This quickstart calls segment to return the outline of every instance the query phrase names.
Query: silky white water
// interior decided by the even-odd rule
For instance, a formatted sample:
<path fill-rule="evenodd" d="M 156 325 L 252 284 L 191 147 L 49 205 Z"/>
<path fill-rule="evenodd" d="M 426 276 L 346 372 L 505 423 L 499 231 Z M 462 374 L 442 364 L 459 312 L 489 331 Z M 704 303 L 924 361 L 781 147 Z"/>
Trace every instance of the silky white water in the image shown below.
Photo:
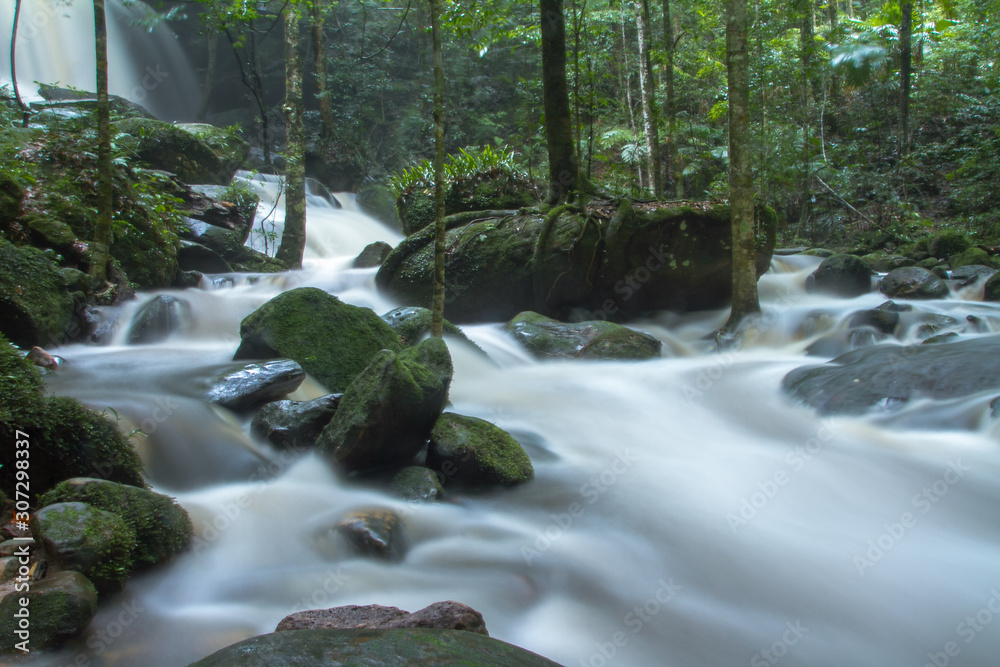
<path fill-rule="evenodd" d="M 68 361 L 49 386 L 99 409 L 112 408 L 138 444 L 155 489 L 176 497 L 191 514 L 198 536 L 193 549 L 171 564 L 130 580 L 123 594 L 105 603 L 81 640 L 56 655 L 32 659 L 34 665 L 184 665 L 243 638 L 272 631 L 283 616 L 297 610 L 375 603 L 415 610 L 438 600 L 455 599 L 482 611 L 491 635 L 570 666 L 688 667 L 742 665 L 858 666 L 996 665 L 1000 639 L 1000 457 L 987 394 L 950 402 L 923 402 L 892 413 L 824 419 L 780 394 L 779 383 L 789 370 L 826 359 L 805 356 L 805 348 L 820 335 L 843 328 L 848 314 L 883 302 L 876 293 L 850 300 L 805 294 L 801 285 L 820 260 L 807 257 L 777 258 L 760 283 L 765 316 L 757 341 L 741 350 L 716 353 L 705 336 L 724 323 L 727 312 L 667 315 L 632 324 L 664 340 L 664 358 L 645 362 L 537 362 L 494 324 L 463 328 L 490 355 L 492 363 L 452 341 L 455 371 L 450 410 L 487 419 L 514 433 L 532 457 L 537 477 L 521 487 L 478 495 L 453 494 L 438 504 L 409 504 L 373 484 L 344 481 L 311 452 L 280 453 L 248 436 L 247 420 L 198 399 L 216 368 L 231 364 L 241 318 L 284 289 L 313 284 L 381 314 L 395 306 L 373 288 L 374 270 L 349 269 L 350 259 L 374 239 L 397 243 L 399 235 L 351 209 L 338 210 L 312 199 L 308 211 L 308 260 L 303 271 L 259 278 L 211 276 L 199 290 L 168 291 L 191 304 L 191 323 L 162 344 L 129 346 L 123 342 L 129 316 L 149 295 L 122 309 L 119 341 L 107 347 L 72 345 L 55 351 Z M 403 516 L 412 546 L 402 563 L 390 564 L 348 555 L 328 538 L 328 528 L 353 507 L 392 507 Z M 988 303 L 952 300 L 916 304 L 919 311 L 979 316 L 984 332 L 997 328 L 1000 309 Z M 324 391 L 309 381 L 293 397 L 310 398 Z M 277 183 L 267 178 L 257 185 L 273 198 Z"/>

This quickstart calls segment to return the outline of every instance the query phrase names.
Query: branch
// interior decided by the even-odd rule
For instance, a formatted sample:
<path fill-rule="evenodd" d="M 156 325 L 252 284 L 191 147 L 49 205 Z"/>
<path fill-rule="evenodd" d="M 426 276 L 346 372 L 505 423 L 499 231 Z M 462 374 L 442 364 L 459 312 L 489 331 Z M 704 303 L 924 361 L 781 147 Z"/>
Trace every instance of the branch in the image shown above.
<path fill-rule="evenodd" d="M 817 181 L 833 194 L 836 198 L 857 215 L 872 225 L 876 225 L 875 221 L 862 213 L 849 203 L 818 176 L 818 175 L 813 174 Z"/>

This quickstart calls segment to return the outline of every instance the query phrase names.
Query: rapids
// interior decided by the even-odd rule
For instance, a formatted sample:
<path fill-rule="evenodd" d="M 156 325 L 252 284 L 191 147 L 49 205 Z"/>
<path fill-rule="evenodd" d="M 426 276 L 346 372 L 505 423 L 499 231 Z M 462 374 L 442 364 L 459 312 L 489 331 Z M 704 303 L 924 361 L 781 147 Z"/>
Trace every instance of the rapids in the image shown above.
<path fill-rule="evenodd" d="M 116 416 L 138 443 L 155 489 L 177 497 L 197 525 L 195 547 L 171 564 L 130 580 L 123 594 L 105 603 L 81 639 L 56 655 L 37 656 L 25 664 L 178 667 L 251 635 L 270 632 L 283 616 L 297 610 L 375 603 L 415 610 L 438 600 L 455 599 L 482 611 L 491 635 L 570 666 L 692 667 L 742 665 L 862 666 L 995 665 L 1000 651 L 1000 571 L 1000 470 L 996 430 L 985 395 L 857 417 L 822 418 L 779 393 L 781 378 L 794 367 L 826 360 L 805 355 L 805 348 L 820 335 L 843 327 L 850 313 L 885 301 L 876 292 L 853 300 L 806 294 L 802 284 L 820 260 L 804 256 L 777 257 L 760 283 L 764 317 L 752 346 L 720 352 L 704 337 L 724 323 L 727 313 L 668 314 L 632 324 L 664 341 L 664 358 L 645 362 L 537 362 L 494 324 L 463 327 L 496 363 L 451 344 L 456 368 L 450 410 L 491 420 L 516 435 L 532 457 L 537 479 L 523 487 L 481 495 L 454 494 L 438 504 L 410 505 L 373 486 L 340 479 L 312 453 L 281 454 L 249 436 L 247 421 L 198 399 L 213 371 L 232 362 L 241 318 L 284 289 L 312 284 L 381 314 L 395 306 L 373 287 L 374 269 L 350 269 L 350 260 L 370 241 L 398 242 L 401 236 L 355 210 L 348 195 L 339 211 L 317 197 L 309 199 L 307 263 L 302 271 L 272 276 L 212 276 L 198 290 L 166 291 L 191 303 L 192 317 L 185 329 L 161 344 L 124 345 L 128 319 L 150 294 L 121 309 L 118 339 L 106 347 L 71 345 L 54 351 L 68 361 L 48 386 Z M 403 515 L 413 545 L 404 561 L 394 565 L 343 555 L 325 538 L 326 528 L 351 508 L 375 504 L 394 508 Z M 1000 309 L 971 295 L 916 305 L 921 310 L 977 314 L 988 331 L 1000 329 Z M 275 179 L 258 177 L 253 186 L 272 201 L 278 190 Z M 293 397 L 321 396 L 322 388 L 307 382 Z M 273 226 L 281 233 L 280 201 Z"/>

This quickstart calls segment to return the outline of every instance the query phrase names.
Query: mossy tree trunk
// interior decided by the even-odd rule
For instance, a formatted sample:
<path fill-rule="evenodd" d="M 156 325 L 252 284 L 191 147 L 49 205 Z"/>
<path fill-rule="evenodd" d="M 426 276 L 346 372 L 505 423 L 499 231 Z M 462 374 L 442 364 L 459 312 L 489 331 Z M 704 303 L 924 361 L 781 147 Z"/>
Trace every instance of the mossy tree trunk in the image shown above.
<path fill-rule="evenodd" d="M 565 200 L 572 201 L 577 189 L 577 167 L 574 155 L 572 125 L 566 74 L 566 44 L 565 25 L 562 0 L 540 0 L 542 62 L 543 104 L 545 115 L 545 133 L 549 158 L 549 192 L 547 200 L 551 205 Z"/>
<path fill-rule="evenodd" d="M 299 8 L 290 4 L 285 9 L 285 51 L 286 73 L 286 96 L 283 109 L 286 121 L 285 221 L 280 246 L 275 256 L 291 268 L 300 268 L 304 251 L 306 218 L 305 203 L 305 146 L 302 91 L 302 76 L 299 31 Z"/>
<path fill-rule="evenodd" d="M 637 0 L 634 4 L 635 8 L 639 50 L 639 77 L 648 168 L 648 185 L 654 199 L 662 195 L 662 179 L 660 171 L 659 139 L 657 115 L 650 55 L 649 18 L 648 0 Z"/>
<path fill-rule="evenodd" d="M 726 327 L 732 329 L 747 315 L 760 312 L 757 288 L 752 164 L 750 124 L 749 75 L 747 25 L 747 0 L 728 0 L 726 10 L 726 53 L 729 111 L 729 182 L 731 207 L 733 288 L 731 313 Z"/>
<path fill-rule="evenodd" d="M 434 170 L 435 235 L 434 278 L 432 309 L 431 336 L 442 337 L 443 329 L 445 298 L 445 240 L 446 236 L 445 215 L 445 192 L 444 169 L 445 152 L 444 137 L 444 81 L 440 18 L 440 0 L 430 0 L 432 36 L 434 91 L 433 106 L 435 149 Z"/>
<path fill-rule="evenodd" d="M 683 199 L 684 195 L 683 178 L 683 168 L 680 154 L 678 150 L 678 135 L 676 129 L 676 103 L 674 81 L 674 61 L 676 46 L 676 40 L 673 20 L 671 15 L 670 0 L 663 0 L 663 34 L 665 59 L 663 77 L 665 97 L 665 109 L 667 125 L 666 151 L 664 157 L 667 172 L 673 176 L 676 199 Z"/>
<path fill-rule="evenodd" d="M 196 117 L 199 120 L 204 120 L 207 114 L 211 96 L 213 85 L 217 59 L 217 53 L 218 31 L 213 25 L 206 36 L 207 60 L 206 71 L 203 85 L 201 102 Z"/>
<path fill-rule="evenodd" d="M 912 52 L 911 48 L 913 3 L 909 0 L 900 3 L 901 19 L 899 34 L 900 60 L 900 86 L 899 109 L 900 138 L 899 142 L 901 155 L 906 155 L 909 149 L 909 107 L 911 82 Z"/>
<path fill-rule="evenodd" d="M 92 284 L 98 289 L 106 282 L 106 270 L 112 234 L 113 203 L 110 110 L 108 92 L 108 74 L 107 37 L 104 0 L 94 0 L 95 45 L 96 57 L 97 124 L 98 138 L 97 158 L 98 186 L 97 216 L 90 256 L 90 276 Z"/>

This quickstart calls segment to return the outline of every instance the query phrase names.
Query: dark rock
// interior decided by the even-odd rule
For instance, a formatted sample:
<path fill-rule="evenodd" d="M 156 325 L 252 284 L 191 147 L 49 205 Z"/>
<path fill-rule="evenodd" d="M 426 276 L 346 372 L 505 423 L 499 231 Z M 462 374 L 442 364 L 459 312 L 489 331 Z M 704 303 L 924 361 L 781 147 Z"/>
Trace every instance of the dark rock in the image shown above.
<path fill-rule="evenodd" d="M 307 176 L 314 178 L 331 190 L 337 192 L 352 192 L 364 179 L 364 171 L 359 162 L 335 151 L 332 147 L 311 144 L 306 148 L 305 161 L 305 167 Z"/>
<path fill-rule="evenodd" d="M 190 241 L 181 241 L 177 254 L 178 268 L 183 271 L 197 271 L 203 273 L 229 273 L 233 270 L 230 264 L 217 252 L 201 244 Z"/>
<path fill-rule="evenodd" d="M 900 405 L 916 398 L 950 399 L 1000 387 L 1000 336 L 979 336 L 945 344 L 904 346 L 881 345 L 846 353 L 825 365 L 803 367 L 788 373 L 782 384 L 783 390 L 799 400 L 818 409 L 823 414 L 845 413 L 858 414 L 877 406 Z"/>
<path fill-rule="evenodd" d="M 298 612 L 285 617 L 277 626 L 275 632 L 298 630 L 333 629 L 375 629 L 420 628 L 467 631 L 489 636 L 482 615 L 471 607 L 454 601 L 443 601 L 434 603 L 416 612 L 410 613 L 397 608 L 378 605 L 357 606 L 351 605 L 322 610 L 314 610 Z"/>
<path fill-rule="evenodd" d="M 408 547 L 408 542 L 403 522 L 397 513 L 389 509 L 379 508 L 367 508 L 353 511 L 338 522 L 335 528 L 336 532 L 343 537 L 357 555 L 377 558 L 392 561 L 398 561 L 404 557 Z"/>
<path fill-rule="evenodd" d="M 92 478 L 74 478 L 61 483 L 40 497 L 39 504 L 44 507 L 60 503 L 79 502 L 118 515 L 134 532 L 136 540 L 133 555 L 135 569 L 149 567 L 170 560 L 173 556 L 186 550 L 192 538 L 192 525 L 187 512 L 170 497 L 145 489 Z"/>
<path fill-rule="evenodd" d="M 361 185 L 356 194 L 356 203 L 359 209 L 366 214 L 394 229 L 401 230 L 402 224 L 396 210 L 395 197 L 387 187 L 379 183 L 372 182 Z"/>
<path fill-rule="evenodd" d="M 227 254 L 232 267 L 236 271 L 247 273 L 277 273 L 287 271 L 289 267 L 280 260 L 245 246 L 243 246 Z"/>
<path fill-rule="evenodd" d="M 440 472 L 449 484 L 473 488 L 497 486 L 511 486 L 531 480 L 535 474 L 529 458 L 519 443 L 504 430 L 482 419 L 444 412 L 434 425 L 427 457 L 427 466 Z"/>
<path fill-rule="evenodd" d="M 808 256 L 811 256 L 823 258 L 827 258 L 832 256 L 835 254 L 834 251 L 822 248 L 812 248 L 802 251 L 800 254 Z"/>
<path fill-rule="evenodd" d="M 530 311 L 520 313 L 506 325 L 506 329 L 515 339 L 536 356 L 541 358 L 642 360 L 659 357 L 662 343 L 649 334 L 638 332 L 617 324 L 605 321 L 591 321 L 576 323 L 562 323 Z"/>
<path fill-rule="evenodd" d="M 928 241 L 928 250 L 931 256 L 940 259 L 946 259 L 952 256 L 960 253 L 967 249 L 970 245 L 969 241 L 965 238 L 964 234 L 956 230 L 945 230 L 931 237 Z"/>
<path fill-rule="evenodd" d="M 31 522 L 32 537 L 44 545 L 46 553 L 53 564 L 62 569 L 76 570 L 88 578 L 100 594 L 112 593 L 120 589 L 132 567 L 132 555 L 136 537 L 134 530 L 119 516 L 81 502 L 51 504 L 38 511 Z"/>
<path fill-rule="evenodd" d="M 70 248 L 77 240 L 76 235 L 68 224 L 42 215 L 28 215 L 23 219 L 25 226 L 30 230 L 33 241 L 39 246 L 61 250 Z"/>
<path fill-rule="evenodd" d="M 864 326 L 870 326 L 886 334 L 892 335 L 900 320 L 900 313 L 912 311 L 913 307 L 908 304 L 899 305 L 891 301 L 887 301 L 874 309 L 866 311 L 859 311 L 853 314 L 847 325 L 852 328 Z"/>
<path fill-rule="evenodd" d="M 332 420 L 343 394 L 331 394 L 309 401 L 299 402 L 286 400 L 269 403 L 260 408 L 254 417 L 251 426 L 252 433 L 280 448 L 297 448 L 313 446 L 322 430 Z"/>
<path fill-rule="evenodd" d="M 65 278 L 53 262 L 40 250 L 30 247 L 17 247 L 0 237 L 0 265 L 3 269 L 0 273 L 0 331 L 16 344 L 25 347 L 41 346 L 48 347 L 68 342 L 83 334 L 83 327 L 76 317 L 76 305 L 65 284 Z"/>
<path fill-rule="evenodd" d="M 986 282 L 984 286 L 984 291 L 983 300 L 987 302 L 995 302 L 1000 301 L 1000 272 L 990 277 Z"/>
<path fill-rule="evenodd" d="M 414 345 L 430 335 L 432 311 L 426 308 L 411 306 L 397 308 L 382 315 L 382 319 L 396 332 L 407 345 Z M 474 347 L 478 350 L 478 346 L 466 336 L 462 330 L 447 320 L 443 321 L 443 333 L 448 336 L 453 336 Z"/>
<path fill-rule="evenodd" d="M 956 269 L 951 274 L 951 279 L 959 281 L 961 288 L 977 282 L 983 283 L 996 273 L 998 269 L 983 265 L 967 265 Z"/>
<path fill-rule="evenodd" d="M 0 653 L 16 653 L 14 643 L 20 641 L 15 633 L 19 619 L 14 615 L 21 609 L 20 598 L 27 597 L 30 623 L 30 650 L 37 651 L 54 648 L 83 632 L 96 614 L 97 606 L 97 594 L 94 587 L 83 574 L 75 571 L 63 571 L 50 574 L 39 581 L 32 582 L 28 591 L 17 592 L 13 590 L 13 582 L 0 588 L 0 635 L 4 639 Z"/>
<path fill-rule="evenodd" d="M 387 243 L 379 241 L 372 243 L 365 247 L 351 265 L 355 268 L 373 268 L 381 265 L 392 250 L 392 246 Z"/>
<path fill-rule="evenodd" d="M 871 291 L 871 278 L 873 272 L 866 263 L 859 258 L 851 255 L 839 254 L 826 258 L 811 276 L 812 280 L 806 285 L 813 291 L 828 293 L 844 297 L 854 297 Z"/>
<path fill-rule="evenodd" d="M 418 466 L 409 466 L 404 468 L 395 475 L 391 483 L 391 488 L 396 495 L 407 500 L 434 501 L 441 499 L 444 494 L 439 475 L 429 468 Z"/>
<path fill-rule="evenodd" d="M 923 339 L 938 335 L 947 330 L 954 330 L 963 326 L 960 321 L 952 317 L 936 313 L 918 313 L 915 324 L 916 329 L 915 334 L 917 338 Z M 957 334 L 957 330 L 952 332 Z"/>
<path fill-rule="evenodd" d="M 305 378 L 305 373 L 299 364 L 289 359 L 279 359 L 266 362 L 250 364 L 220 376 L 206 395 L 206 400 L 236 411 L 247 410 L 261 404 L 279 399 L 296 390 Z"/>
<path fill-rule="evenodd" d="M 397 334 L 370 309 L 345 304 L 335 297 L 317 288 L 298 288 L 283 293 L 269 301 L 242 321 L 240 329 L 241 343 L 234 359 L 286 357 L 296 361 L 331 392 L 343 392 L 354 377 L 368 366 L 381 349 L 398 351 L 404 348 Z"/>
<path fill-rule="evenodd" d="M 318 448 L 333 462 L 347 471 L 364 471 L 407 465 L 421 450 L 445 404 L 453 370 L 446 344 L 440 338 L 430 338 L 398 354 L 388 350 L 381 351 L 347 388 L 336 413 L 317 441 Z"/>
<path fill-rule="evenodd" d="M 202 139 L 219 157 L 221 173 L 218 180 L 197 181 L 197 182 L 225 184 L 232 180 L 233 176 L 249 156 L 250 152 L 250 144 L 245 139 L 225 129 L 208 124 L 200 123 L 178 123 L 173 126 Z"/>
<path fill-rule="evenodd" d="M 128 344 L 139 344 L 160 342 L 179 329 L 190 319 L 190 306 L 186 301 L 167 295 L 158 295 L 142 306 L 133 318 L 128 334 Z"/>
<path fill-rule="evenodd" d="M 469 667 L 560 667 L 556 663 L 520 648 L 473 632 L 416 628 L 382 630 L 370 629 L 346 630 L 299 630 L 274 633 L 251 638 L 225 648 L 189 667 L 258 667 L 265 664 L 269 667 L 338 667 L 342 665 L 377 665 L 381 667 L 439 667 L 443 665 L 465 665 Z"/>
<path fill-rule="evenodd" d="M 232 159 L 227 155 L 225 159 L 202 137 L 181 127 L 157 120 L 141 118 L 132 118 L 119 121 L 117 127 L 119 132 L 129 134 L 137 140 L 135 151 L 137 158 L 154 168 L 176 174 L 179 179 L 187 183 L 202 183 L 226 185 L 231 181 L 236 169 L 232 164 Z"/>
<path fill-rule="evenodd" d="M 199 287 L 204 276 L 200 271 L 178 271 L 173 286 L 177 288 L 186 289 L 193 289 Z"/>
<path fill-rule="evenodd" d="M 920 299 L 936 299 L 946 297 L 949 293 L 947 285 L 938 277 L 928 270 L 917 267 L 903 267 L 892 271 L 882 279 L 879 290 L 889 298 Z"/>
<path fill-rule="evenodd" d="M 895 255 L 889 256 L 877 253 L 863 256 L 861 258 L 871 269 L 877 272 L 888 272 L 901 267 L 913 265 L 915 261 L 906 257 Z"/>
<path fill-rule="evenodd" d="M 35 109 L 75 109 L 82 113 L 84 117 L 92 117 L 97 108 L 97 96 L 95 92 L 84 91 L 75 89 L 63 88 L 42 83 L 39 87 L 38 93 L 48 104 L 31 103 L 30 108 Z M 115 95 L 108 95 L 112 114 L 122 118 L 131 118 L 135 117 L 151 119 L 155 118 L 150 112 L 140 105 L 125 98 Z"/>

